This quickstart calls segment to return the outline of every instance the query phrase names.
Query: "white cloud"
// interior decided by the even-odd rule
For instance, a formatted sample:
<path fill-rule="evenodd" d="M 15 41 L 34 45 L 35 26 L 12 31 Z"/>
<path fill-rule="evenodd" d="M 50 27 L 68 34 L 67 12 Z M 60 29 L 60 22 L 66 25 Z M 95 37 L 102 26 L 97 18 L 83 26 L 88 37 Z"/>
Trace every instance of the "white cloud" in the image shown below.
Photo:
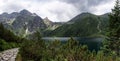
<path fill-rule="evenodd" d="M 112 0 L 107 3 L 104 3 L 104 4 L 92 7 L 90 8 L 95 10 L 92 12 L 97 15 L 101 15 L 107 13 L 107 12 L 111 12 L 111 10 L 114 6 L 114 4 L 115 0 Z"/>
<path fill-rule="evenodd" d="M 36 13 L 43 18 L 45 18 L 47 16 L 50 20 L 55 21 L 60 21 L 65 22 L 69 20 L 80 13 L 80 12 L 84 12 L 79 10 L 80 8 L 75 7 L 75 5 L 67 3 L 62 1 L 56 0 L 0 0 L 0 6 L 1 10 L 0 8 L 0 13 L 6 12 L 10 13 L 15 11 L 19 11 L 23 9 L 26 9 L 33 13 Z M 87 7 L 90 8 L 90 12 L 100 15 L 99 14 L 107 13 L 105 12 L 110 12 L 111 8 L 114 6 L 114 0 L 110 0 L 110 2 L 106 2 L 105 4 L 101 4 L 97 6 Z M 81 2 L 80 4 L 82 4 Z"/>
<path fill-rule="evenodd" d="M 73 6 L 73 5 L 58 1 L 54 1 L 50 2 L 47 2 L 43 4 L 44 3 L 32 3 L 32 5 L 30 7 L 26 8 L 32 12 L 34 12 L 41 16 L 43 18 L 47 17 L 46 16 L 53 21 L 60 21 L 64 22 L 70 20 L 71 18 L 72 17 L 78 13 L 77 9 Z"/>

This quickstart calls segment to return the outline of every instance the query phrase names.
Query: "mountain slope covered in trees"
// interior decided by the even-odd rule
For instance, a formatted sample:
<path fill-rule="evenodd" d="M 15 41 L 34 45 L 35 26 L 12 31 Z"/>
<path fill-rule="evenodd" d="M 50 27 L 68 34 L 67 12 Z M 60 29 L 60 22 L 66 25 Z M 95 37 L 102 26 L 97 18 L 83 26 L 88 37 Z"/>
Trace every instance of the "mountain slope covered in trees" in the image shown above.
<path fill-rule="evenodd" d="M 105 14 L 100 16 L 89 13 L 83 13 L 75 17 L 68 22 L 54 30 L 50 32 L 49 31 L 47 36 L 60 36 L 64 37 L 75 36 L 73 37 L 79 36 L 83 37 L 90 36 L 96 36 L 104 33 L 105 32 L 105 28 L 107 28 L 108 24 L 108 19 L 109 21 L 108 14 Z"/>

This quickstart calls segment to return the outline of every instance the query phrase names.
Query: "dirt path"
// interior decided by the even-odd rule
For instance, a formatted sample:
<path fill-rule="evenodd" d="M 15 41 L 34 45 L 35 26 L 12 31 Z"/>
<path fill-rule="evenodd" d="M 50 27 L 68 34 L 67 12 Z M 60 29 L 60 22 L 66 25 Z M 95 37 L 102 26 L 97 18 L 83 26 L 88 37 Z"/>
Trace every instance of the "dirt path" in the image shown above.
<path fill-rule="evenodd" d="M 19 48 L 16 48 L 12 49 L 6 50 L 0 53 L 0 61 L 15 61 L 15 59 L 19 51 Z"/>

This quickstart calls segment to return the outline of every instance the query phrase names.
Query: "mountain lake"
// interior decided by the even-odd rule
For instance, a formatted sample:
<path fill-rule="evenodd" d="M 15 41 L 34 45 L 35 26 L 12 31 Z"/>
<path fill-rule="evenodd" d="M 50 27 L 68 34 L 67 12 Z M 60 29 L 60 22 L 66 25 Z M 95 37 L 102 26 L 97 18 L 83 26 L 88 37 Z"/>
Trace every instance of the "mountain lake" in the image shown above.
<path fill-rule="evenodd" d="M 99 38 L 89 37 L 72 37 L 74 40 L 79 41 L 79 43 L 83 45 L 87 45 L 89 50 L 94 51 L 92 50 L 98 51 L 102 45 L 102 43 L 104 39 L 103 38 Z M 62 43 L 66 43 L 71 37 L 46 37 L 41 38 L 46 41 L 53 41 L 58 40 L 62 42 Z"/>

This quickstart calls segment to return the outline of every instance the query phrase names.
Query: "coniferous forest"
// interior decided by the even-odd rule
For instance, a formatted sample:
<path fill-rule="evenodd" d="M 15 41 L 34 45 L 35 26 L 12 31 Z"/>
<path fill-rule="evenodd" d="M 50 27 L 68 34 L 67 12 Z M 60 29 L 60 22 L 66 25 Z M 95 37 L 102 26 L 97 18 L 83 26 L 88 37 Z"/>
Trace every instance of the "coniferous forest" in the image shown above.
<path fill-rule="evenodd" d="M 78 23 L 79 25 L 82 23 L 78 22 L 72 25 L 66 24 L 62 24 L 66 26 L 62 26 L 59 28 L 55 28 L 57 29 L 53 31 L 45 30 L 43 32 L 43 28 L 40 28 L 42 29 L 36 31 L 32 34 L 28 36 L 20 35 L 16 35 L 20 33 L 17 33 L 17 31 L 15 32 L 12 31 L 15 29 L 8 29 L 8 27 L 4 26 L 6 24 L 1 23 L 0 26 L 0 52 L 4 51 L 5 50 L 15 48 L 19 48 L 19 53 L 17 54 L 16 61 L 120 61 L 120 1 L 118 0 L 116 0 L 116 2 L 114 8 L 113 8 L 111 13 L 108 14 L 108 18 L 110 18 L 106 20 L 109 20 L 107 24 L 106 28 L 104 28 L 102 29 L 106 31 L 102 31 L 104 32 L 94 29 L 94 27 L 88 28 L 93 30 L 89 31 L 85 30 L 80 30 L 82 29 L 78 27 L 80 26 L 77 27 Z M 73 38 L 75 35 L 78 36 L 79 31 L 85 31 L 79 36 L 84 36 L 89 35 L 89 36 L 94 33 L 98 35 L 100 34 L 104 35 L 104 39 L 101 40 L 103 40 L 102 45 L 99 50 L 89 50 L 88 46 L 87 45 L 79 44 L 81 43 L 77 40 L 73 40 L 75 39 Z M 56 35 L 60 36 L 64 35 L 65 36 L 69 35 L 71 36 L 69 40 L 68 40 L 64 43 L 59 40 L 49 41 L 45 41 L 45 40 L 41 38 L 46 35 Z M 89 16 L 89 17 L 94 20 L 95 23 L 95 19 Z M 77 28 L 77 29 L 74 28 L 74 25 Z M 72 31 L 77 31 L 73 33 L 72 32 Z M 59 30 L 61 30 L 60 32 L 58 34 Z M 87 21 L 89 18 L 86 18 Z M 42 26 L 46 27 L 45 25 Z M 37 17 L 37 18 L 41 19 L 38 17 Z M 84 23 L 84 22 L 85 21 L 81 22 Z M 25 29 L 27 28 L 25 27 L 24 27 Z M 78 28 L 80 29 L 78 30 L 77 30 Z M 33 31 L 32 28 L 31 31 Z M 63 32 L 61 32 L 61 31 L 65 31 Z M 25 25 L 27 26 L 26 23 Z M 91 25 L 94 26 L 96 25 Z M 33 29 L 35 28 L 34 26 Z M 89 33 L 84 33 L 87 32 Z M 34 20 L 36 20 L 35 18 Z M 35 23 L 37 23 L 36 21 Z M 86 25 L 85 27 L 87 27 Z M 99 28 L 98 26 L 97 28 Z M 73 30 L 70 30 L 71 29 Z"/>

